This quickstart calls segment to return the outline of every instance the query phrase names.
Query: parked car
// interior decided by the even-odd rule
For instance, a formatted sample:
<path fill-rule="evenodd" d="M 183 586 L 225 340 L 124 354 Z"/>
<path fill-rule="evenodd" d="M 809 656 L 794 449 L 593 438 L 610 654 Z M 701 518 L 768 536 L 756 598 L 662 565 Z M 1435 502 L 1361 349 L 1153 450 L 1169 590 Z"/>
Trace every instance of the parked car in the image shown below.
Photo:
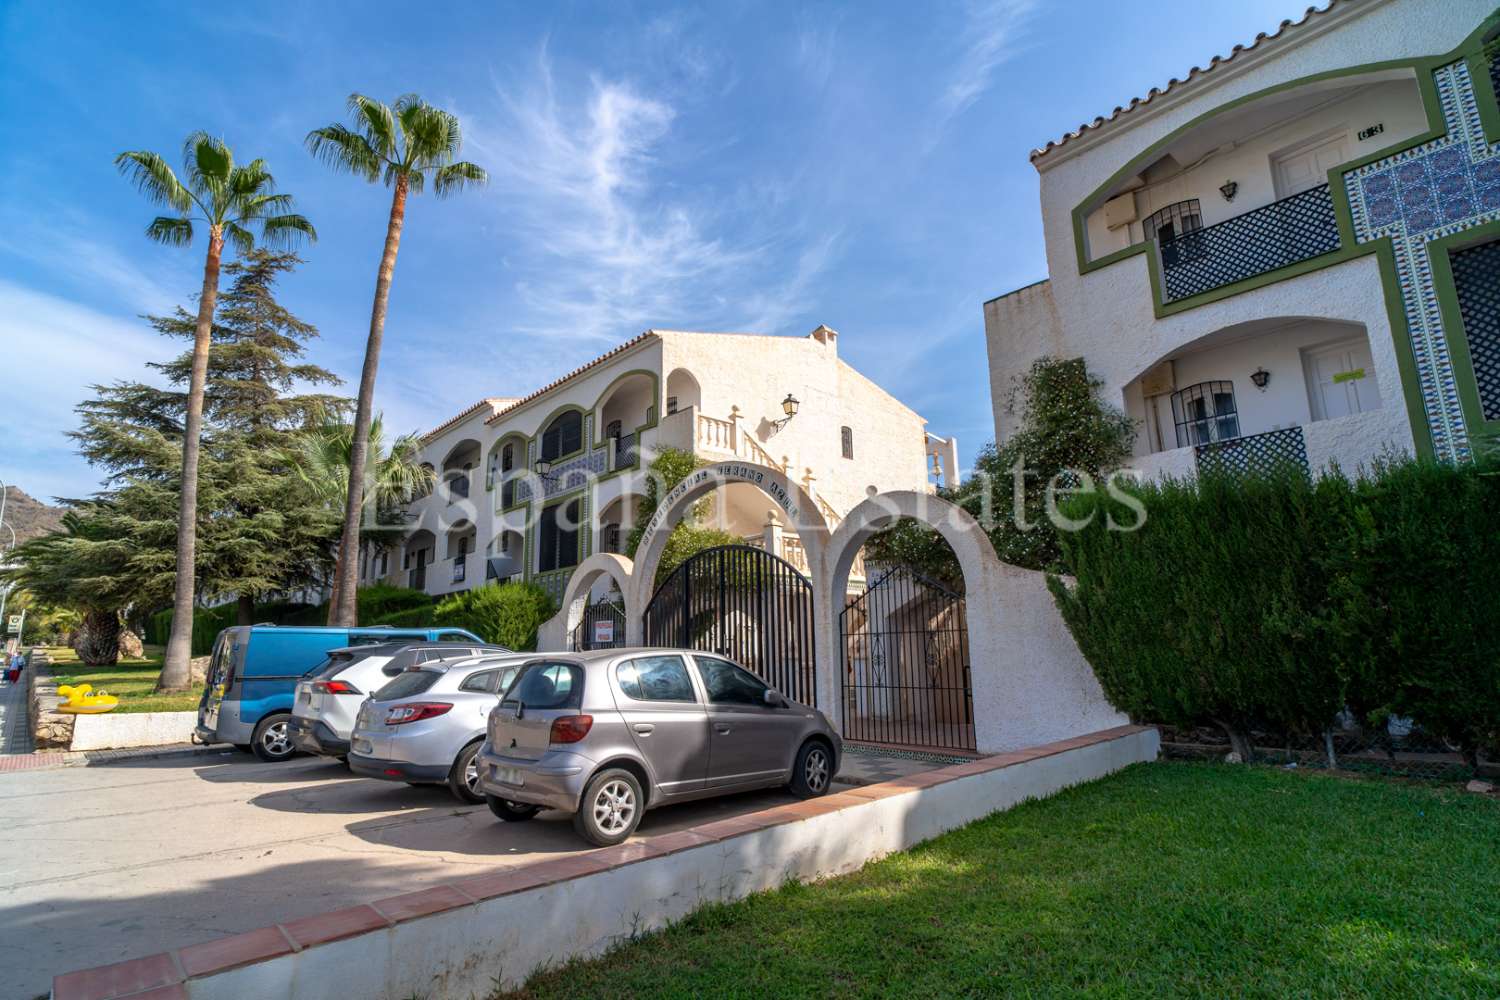
<path fill-rule="evenodd" d="M 485 734 L 490 713 L 532 654 L 503 654 L 428 661 L 408 668 L 369 697 L 361 706 L 352 734 L 348 764 L 355 774 L 413 784 L 446 783 L 455 796 L 468 803 L 485 801 L 478 788 L 474 757 Z"/>
<path fill-rule="evenodd" d="M 400 639 L 483 643 L 467 630 L 451 628 L 397 629 L 386 627 L 344 628 L 259 625 L 227 627 L 216 639 L 198 711 L 194 740 L 203 743 L 230 743 L 267 761 L 285 760 L 296 752 L 287 732 L 296 682 L 325 661 L 329 650 L 361 644 L 378 644 Z"/>
<path fill-rule="evenodd" d="M 814 708 L 791 701 L 746 669 L 720 656 L 695 651 L 666 649 L 611 649 L 588 653 L 533 656 L 490 717 L 486 739 L 477 755 L 479 788 L 496 817 L 511 822 L 528 820 L 544 807 L 572 812 L 576 832 L 601 847 L 622 842 L 635 830 L 645 810 L 672 803 L 766 787 L 785 786 L 801 798 L 825 795 L 840 764 L 842 741 L 825 716 Z"/>
<path fill-rule="evenodd" d="M 296 749 L 316 755 L 344 757 L 349 753 L 351 733 L 360 706 L 369 694 L 409 667 L 432 660 L 511 652 L 508 648 L 477 643 L 415 642 L 396 641 L 370 646 L 353 646 L 329 651 L 327 660 L 296 684 L 291 717 L 288 722 L 288 734 Z"/>

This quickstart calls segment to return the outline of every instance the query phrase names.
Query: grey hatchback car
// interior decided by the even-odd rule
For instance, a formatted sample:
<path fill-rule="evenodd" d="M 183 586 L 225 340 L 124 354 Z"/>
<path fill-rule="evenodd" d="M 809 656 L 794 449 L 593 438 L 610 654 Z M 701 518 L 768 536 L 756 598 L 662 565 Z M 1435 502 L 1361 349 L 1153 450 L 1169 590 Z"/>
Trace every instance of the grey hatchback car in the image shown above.
<path fill-rule="evenodd" d="M 838 769 L 842 742 L 825 716 L 814 708 L 790 701 L 759 678 L 723 657 L 698 651 L 670 649 L 613 649 L 585 653 L 540 655 L 529 660 L 489 719 L 487 737 L 476 758 L 478 786 L 496 817 L 512 822 L 528 820 L 544 807 L 572 812 L 577 833 L 602 847 L 622 842 L 635 830 L 644 811 L 662 805 L 759 788 L 785 786 L 801 798 L 825 795 Z"/>

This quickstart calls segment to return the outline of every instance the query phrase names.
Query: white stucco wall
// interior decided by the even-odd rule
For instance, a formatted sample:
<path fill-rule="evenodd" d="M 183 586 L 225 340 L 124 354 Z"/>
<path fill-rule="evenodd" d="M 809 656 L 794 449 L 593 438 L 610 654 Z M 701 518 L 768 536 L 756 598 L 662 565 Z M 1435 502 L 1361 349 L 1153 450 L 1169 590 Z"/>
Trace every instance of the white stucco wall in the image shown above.
<path fill-rule="evenodd" d="M 76 715 L 70 750 L 78 751 L 184 744 L 191 742 L 197 719 L 196 711 L 180 712 L 110 713 Z"/>

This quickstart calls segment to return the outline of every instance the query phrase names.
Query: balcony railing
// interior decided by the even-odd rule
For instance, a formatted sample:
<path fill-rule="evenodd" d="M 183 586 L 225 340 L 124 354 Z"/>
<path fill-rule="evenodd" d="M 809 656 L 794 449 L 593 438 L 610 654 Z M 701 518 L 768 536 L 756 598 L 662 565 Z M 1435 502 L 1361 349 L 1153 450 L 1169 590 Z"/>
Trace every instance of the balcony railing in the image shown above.
<path fill-rule="evenodd" d="M 1334 251 L 1340 248 L 1340 239 L 1329 186 L 1324 184 L 1208 227 L 1180 234 L 1160 243 L 1164 300 L 1177 301 Z"/>
<path fill-rule="evenodd" d="M 466 577 L 466 555 L 461 555 L 453 559 L 452 579 L 452 583 L 460 583 L 465 581 Z"/>
<path fill-rule="evenodd" d="M 634 465 L 636 461 L 637 445 L 637 437 L 634 433 L 613 438 L 613 445 L 611 451 L 611 469 L 620 469 Z"/>
<path fill-rule="evenodd" d="M 502 483 L 501 490 L 501 509 L 508 508 L 515 503 L 515 493 L 516 483 L 514 479 L 507 479 Z"/>
<path fill-rule="evenodd" d="M 457 475 L 447 481 L 447 487 L 450 502 L 468 498 L 470 494 L 470 482 L 467 475 Z"/>
<path fill-rule="evenodd" d="M 1289 464 L 1305 473 L 1309 471 L 1309 464 L 1302 427 L 1294 426 L 1267 432 L 1196 446 L 1195 457 L 1200 474 L 1241 476 L 1252 475 L 1268 475 Z"/>

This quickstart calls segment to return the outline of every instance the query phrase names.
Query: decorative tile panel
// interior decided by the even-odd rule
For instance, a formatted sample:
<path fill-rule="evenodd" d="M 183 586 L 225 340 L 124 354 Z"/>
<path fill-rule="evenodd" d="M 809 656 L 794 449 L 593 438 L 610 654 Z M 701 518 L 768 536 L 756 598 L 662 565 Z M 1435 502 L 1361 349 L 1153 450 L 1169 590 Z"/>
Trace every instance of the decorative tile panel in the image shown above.
<path fill-rule="evenodd" d="M 1500 218 L 1500 148 L 1486 143 L 1473 84 L 1466 61 L 1460 60 L 1433 71 L 1447 134 L 1345 174 L 1356 241 L 1363 244 L 1387 236 L 1392 239 L 1400 291 L 1408 324 L 1419 388 L 1437 457 L 1451 461 L 1468 461 L 1471 451 L 1433 279 L 1429 243 Z"/>

